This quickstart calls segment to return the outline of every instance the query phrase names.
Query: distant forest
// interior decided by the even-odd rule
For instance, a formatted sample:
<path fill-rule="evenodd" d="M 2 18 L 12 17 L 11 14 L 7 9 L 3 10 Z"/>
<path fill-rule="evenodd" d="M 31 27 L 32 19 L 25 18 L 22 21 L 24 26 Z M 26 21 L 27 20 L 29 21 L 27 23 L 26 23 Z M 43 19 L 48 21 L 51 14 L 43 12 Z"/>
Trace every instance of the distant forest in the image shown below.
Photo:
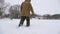
<path fill-rule="evenodd" d="M 1 2 L 0 3 L 0 19 L 5 18 L 16 19 L 20 19 L 20 5 L 17 4 L 12 6 L 11 7 L 10 3 L 4 3 L 4 1 L 3 1 Z M 60 14 L 56 14 L 52 15 L 48 14 L 40 15 L 36 14 L 32 15 L 31 13 L 31 20 L 32 18 L 41 19 L 60 19 Z M 6 12 L 7 11 L 10 13 L 6 14 Z"/>

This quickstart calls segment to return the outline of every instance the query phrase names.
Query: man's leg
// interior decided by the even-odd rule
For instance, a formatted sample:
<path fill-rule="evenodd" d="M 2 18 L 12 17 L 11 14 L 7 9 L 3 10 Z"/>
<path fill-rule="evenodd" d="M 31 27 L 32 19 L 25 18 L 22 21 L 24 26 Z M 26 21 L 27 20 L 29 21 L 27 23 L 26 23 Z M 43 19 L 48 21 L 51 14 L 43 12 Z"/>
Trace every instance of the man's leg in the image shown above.
<path fill-rule="evenodd" d="M 21 20 L 19 26 L 23 25 L 25 18 L 24 16 L 21 16 Z"/>
<path fill-rule="evenodd" d="M 26 26 L 30 26 L 30 17 L 26 17 L 27 24 L 26 25 Z"/>

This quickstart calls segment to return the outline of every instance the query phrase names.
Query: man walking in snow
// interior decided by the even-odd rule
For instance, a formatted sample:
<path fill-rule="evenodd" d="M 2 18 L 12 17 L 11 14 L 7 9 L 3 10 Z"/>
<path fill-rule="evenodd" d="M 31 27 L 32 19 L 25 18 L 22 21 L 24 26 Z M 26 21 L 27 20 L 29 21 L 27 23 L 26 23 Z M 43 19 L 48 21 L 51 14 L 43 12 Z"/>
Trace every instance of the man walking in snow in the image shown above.
<path fill-rule="evenodd" d="M 32 0 L 25 0 L 21 5 L 21 20 L 19 24 L 19 27 L 23 25 L 25 18 L 27 22 L 26 25 L 27 27 L 30 26 L 30 11 L 31 11 L 33 15 L 34 13 L 32 6 L 30 2 Z"/>

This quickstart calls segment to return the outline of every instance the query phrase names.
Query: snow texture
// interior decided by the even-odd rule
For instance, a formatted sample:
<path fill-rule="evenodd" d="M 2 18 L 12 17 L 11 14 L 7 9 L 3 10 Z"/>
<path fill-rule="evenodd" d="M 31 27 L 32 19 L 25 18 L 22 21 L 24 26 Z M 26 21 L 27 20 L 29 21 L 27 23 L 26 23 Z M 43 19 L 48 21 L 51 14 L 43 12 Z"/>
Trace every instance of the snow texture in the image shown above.
<path fill-rule="evenodd" d="M 0 34 L 60 34 L 60 20 L 41 20 L 35 19 L 31 19 L 30 24 L 31 24 L 30 27 L 26 27 L 26 21 L 25 21 L 23 26 L 19 27 L 18 26 L 18 25 L 20 21 L 20 19 L 13 19 L 13 20 L 6 18 L 2 19 L 0 19 Z"/>

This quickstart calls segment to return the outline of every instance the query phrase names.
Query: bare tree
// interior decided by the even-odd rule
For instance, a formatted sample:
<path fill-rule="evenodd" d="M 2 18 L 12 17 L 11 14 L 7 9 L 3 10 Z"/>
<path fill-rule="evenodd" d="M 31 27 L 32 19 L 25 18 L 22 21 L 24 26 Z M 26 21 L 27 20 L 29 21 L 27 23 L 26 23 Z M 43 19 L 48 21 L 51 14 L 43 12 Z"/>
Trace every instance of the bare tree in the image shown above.
<path fill-rule="evenodd" d="M 10 14 L 10 18 L 12 19 L 13 18 L 20 18 L 20 5 L 14 5 L 12 6 L 11 6 L 9 10 Z"/>

